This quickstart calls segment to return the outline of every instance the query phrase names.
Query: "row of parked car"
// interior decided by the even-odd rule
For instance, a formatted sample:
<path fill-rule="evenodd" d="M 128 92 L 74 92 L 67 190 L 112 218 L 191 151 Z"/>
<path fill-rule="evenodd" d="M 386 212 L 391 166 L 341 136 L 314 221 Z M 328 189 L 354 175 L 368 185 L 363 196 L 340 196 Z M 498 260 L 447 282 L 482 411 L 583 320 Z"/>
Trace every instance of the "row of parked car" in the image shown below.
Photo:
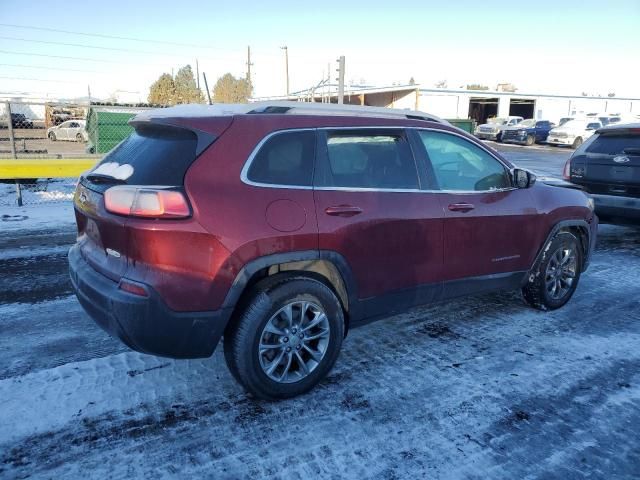
<path fill-rule="evenodd" d="M 476 128 L 475 137 L 506 143 L 514 143 L 531 146 L 535 143 L 544 143 L 557 146 L 569 146 L 577 149 L 582 143 L 593 135 L 595 131 L 604 126 L 638 121 L 638 119 L 629 118 L 619 115 L 590 115 L 582 117 L 567 117 L 561 118 L 558 125 L 548 120 L 525 119 L 519 116 L 511 116 L 504 118 L 494 118 Z"/>

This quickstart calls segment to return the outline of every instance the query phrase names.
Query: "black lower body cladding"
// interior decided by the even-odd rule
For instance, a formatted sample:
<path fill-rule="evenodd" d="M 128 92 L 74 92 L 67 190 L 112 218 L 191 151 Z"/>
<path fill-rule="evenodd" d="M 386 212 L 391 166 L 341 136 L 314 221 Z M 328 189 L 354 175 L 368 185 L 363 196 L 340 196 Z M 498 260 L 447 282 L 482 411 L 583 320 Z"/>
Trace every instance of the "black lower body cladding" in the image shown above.
<path fill-rule="evenodd" d="M 73 246 L 69 253 L 69 265 L 71 279 L 77 298 L 85 310 L 99 326 L 111 335 L 118 338 L 132 349 L 145 353 L 174 358 L 193 358 L 210 357 L 219 342 L 231 313 L 231 308 L 208 312 L 176 312 L 168 308 L 156 292 L 147 287 L 149 297 L 144 297 L 125 292 L 118 288 L 118 284 L 97 272 L 85 261 L 80 252 L 78 246 Z"/>

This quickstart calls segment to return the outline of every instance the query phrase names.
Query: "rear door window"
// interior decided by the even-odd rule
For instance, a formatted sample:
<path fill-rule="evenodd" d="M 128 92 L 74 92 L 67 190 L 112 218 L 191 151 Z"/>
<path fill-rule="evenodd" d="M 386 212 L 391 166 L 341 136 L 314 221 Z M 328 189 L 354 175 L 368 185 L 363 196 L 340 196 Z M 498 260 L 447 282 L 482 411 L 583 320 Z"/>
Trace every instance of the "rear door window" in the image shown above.
<path fill-rule="evenodd" d="M 294 186 L 311 186 L 312 182 L 314 165 L 316 136 L 314 130 L 302 130 L 277 133 L 266 140 L 250 162 L 249 168 L 246 175 L 249 181 L 262 184 Z"/>
<path fill-rule="evenodd" d="M 114 174 L 119 182 L 134 185 L 181 186 L 184 182 L 184 176 L 196 157 L 197 136 L 191 131 L 179 128 L 154 125 L 152 126 L 139 126 L 132 134 L 110 151 L 92 172 L 88 173 L 90 179 L 93 173 L 102 173 L 107 177 Z"/>
<path fill-rule="evenodd" d="M 614 155 L 623 154 L 625 149 L 632 149 L 636 151 L 640 151 L 640 134 L 626 134 L 622 135 L 600 135 L 587 147 L 586 152 L 596 154 Z"/>
<path fill-rule="evenodd" d="M 419 189 L 419 183 L 415 161 L 404 131 L 400 130 L 361 131 L 347 130 L 343 131 L 335 130 L 327 132 L 325 161 L 320 164 L 316 185 L 323 187 L 389 189 Z"/>

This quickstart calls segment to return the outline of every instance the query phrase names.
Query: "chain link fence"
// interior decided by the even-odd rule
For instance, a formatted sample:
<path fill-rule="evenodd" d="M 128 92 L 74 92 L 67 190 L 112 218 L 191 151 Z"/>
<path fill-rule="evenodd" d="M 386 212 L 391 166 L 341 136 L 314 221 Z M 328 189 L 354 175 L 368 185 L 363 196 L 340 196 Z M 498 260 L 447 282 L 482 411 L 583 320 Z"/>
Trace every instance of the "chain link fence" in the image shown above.
<path fill-rule="evenodd" d="M 0 162 L 18 167 L 27 161 L 37 159 L 44 165 L 47 161 L 76 158 L 97 161 L 134 130 L 127 122 L 139 112 L 148 108 L 122 105 L 90 104 L 79 104 L 55 102 L 21 102 L 0 100 Z M 73 197 L 76 178 L 39 178 L 36 169 L 25 169 L 25 178 L 0 178 L 0 206 L 19 206 L 70 201 Z"/>

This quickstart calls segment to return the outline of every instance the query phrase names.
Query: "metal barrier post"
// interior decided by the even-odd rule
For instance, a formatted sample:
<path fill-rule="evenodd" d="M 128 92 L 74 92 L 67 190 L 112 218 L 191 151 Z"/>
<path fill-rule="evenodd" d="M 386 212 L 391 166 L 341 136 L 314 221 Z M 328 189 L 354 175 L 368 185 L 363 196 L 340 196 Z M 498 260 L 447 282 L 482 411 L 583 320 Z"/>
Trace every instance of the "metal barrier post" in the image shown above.
<path fill-rule="evenodd" d="M 15 139 L 13 129 L 13 120 L 11 114 L 11 107 L 9 101 L 5 102 L 6 108 L 6 112 L 8 124 L 9 139 L 10 143 L 12 157 L 17 160 L 17 157 L 15 145 Z M 19 179 L 15 179 L 16 186 L 17 202 L 19 207 L 23 206 L 23 202 L 22 198 L 21 187 Z"/>

